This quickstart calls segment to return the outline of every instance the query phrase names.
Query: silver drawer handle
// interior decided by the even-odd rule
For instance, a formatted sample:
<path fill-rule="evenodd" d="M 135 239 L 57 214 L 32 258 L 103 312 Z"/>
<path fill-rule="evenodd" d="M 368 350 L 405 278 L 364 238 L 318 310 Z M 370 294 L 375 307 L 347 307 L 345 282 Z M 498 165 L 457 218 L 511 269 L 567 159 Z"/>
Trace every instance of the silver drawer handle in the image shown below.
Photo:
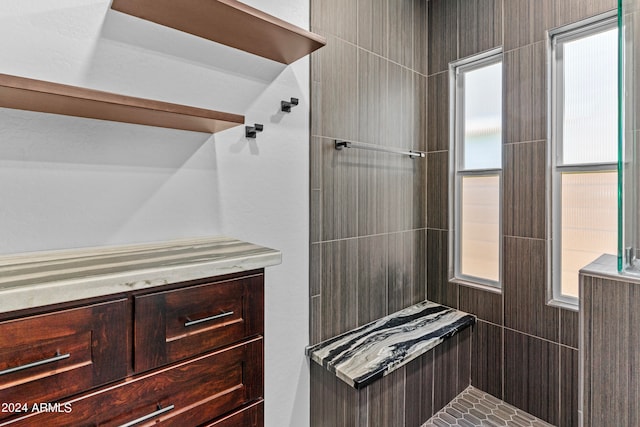
<path fill-rule="evenodd" d="M 56 356 L 46 359 L 7 369 L 0 371 L 0 376 L 16 372 L 51 363 L 66 359 L 70 357 L 70 353 L 62 354 L 56 353 Z"/>
<path fill-rule="evenodd" d="M 158 410 L 154 412 L 122 425 L 119 427 L 130 427 L 148 420 L 168 412 L 174 409 L 175 407 L 174 405 L 170 405 L 164 408 L 158 405 Z"/>
<path fill-rule="evenodd" d="M 235 313 L 232 311 L 228 312 L 224 312 L 220 314 L 192 321 L 190 320 L 184 323 L 184 327 L 187 327 L 206 322 L 233 315 Z"/>

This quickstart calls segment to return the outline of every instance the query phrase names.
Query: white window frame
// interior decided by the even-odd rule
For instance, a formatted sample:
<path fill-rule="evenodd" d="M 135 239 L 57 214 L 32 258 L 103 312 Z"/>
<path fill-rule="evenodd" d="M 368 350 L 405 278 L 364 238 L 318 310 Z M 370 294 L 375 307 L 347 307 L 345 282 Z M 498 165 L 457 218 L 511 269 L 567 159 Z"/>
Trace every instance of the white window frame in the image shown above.
<path fill-rule="evenodd" d="M 501 168 L 462 170 L 462 146 L 464 138 L 464 132 L 462 120 L 464 109 L 464 86 L 458 76 L 462 72 L 470 71 L 490 65 L 503 62 L 502 48 L 496 48 L 481 53 L 449 64 L 450 90 L 449 96 L 450 102 L 450 116 L 449 196 L 449 222 L 450 226 L 449 241 L 449 280 L 455 283 L 500 293 L 502 284 L 503 246 L 502 238 L 503 232 L 503 225 L 502 221 L 503 213 L 503 168 L 501 158 Z M 498 281 L 462 274 L 460 270 L 461 244 L 460 226 L 461 218 L 461 181 L 464 176 L 494 176 L 498 174 L 499 184 L 499 216 L 498 220 L 499 228 L 499 277 Z M 503 155 L 503 146 L 501 141 L 501 155 Z M 501 85 L 502 92 L 505 85 Z"/>
<path fill-rule="evenodd" d="M 551 143 L 548 152 L 548 181 L 552 184 L 548 186 L 547 197 L 547 223 L 552 225 L 549 228 L 548 267 L 548 304 L 573 310 L 579 310 L 579 298 L 562 294 L 562 270 L 561 266 L 562 248 L 561 236 L 563 231 L 561 222 L 562 208 L 561 174 L 568 172 L 583 172 L 616 171 L 618 166 L 617 162 L 586 163 L 575 165 L 561 165 L 562 151 L 563 120 L 559 113 L 563 110 L 563 101 L 562 97 L 563 89 L 561 76 L 563 71 L 562 56 L 558 44 L 598 33 L 617 26 L 617 13 L 612 11 L 549 31 L 547 39 L 548 65 L 548 84 L 549 108 L 548 133 Z"/>

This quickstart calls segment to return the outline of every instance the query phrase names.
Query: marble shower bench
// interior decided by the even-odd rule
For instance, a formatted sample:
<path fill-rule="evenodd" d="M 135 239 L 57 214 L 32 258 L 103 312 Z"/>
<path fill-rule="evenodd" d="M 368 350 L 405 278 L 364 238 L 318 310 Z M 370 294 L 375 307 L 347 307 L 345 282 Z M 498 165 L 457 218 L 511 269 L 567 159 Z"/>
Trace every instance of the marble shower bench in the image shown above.
<path fill-rule="evenodd" d="M 315 345 L 306 348 L 306 354 L 315 362 L 334 374 L 340 379 L 355 389 L 361 389 L 426 353 L 447 339 L 452 337 L 461 331 L 475 324 L 475 316 L 429 301 L 424 301 Z"/>

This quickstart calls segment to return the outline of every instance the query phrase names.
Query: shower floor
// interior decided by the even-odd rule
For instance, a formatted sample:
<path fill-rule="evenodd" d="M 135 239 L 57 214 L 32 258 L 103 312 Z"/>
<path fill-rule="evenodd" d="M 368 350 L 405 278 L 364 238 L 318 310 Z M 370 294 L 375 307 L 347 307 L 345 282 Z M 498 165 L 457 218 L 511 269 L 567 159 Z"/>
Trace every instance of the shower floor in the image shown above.
<path fill-rule="evenodd" d="M 469 386 L 443 409 L 431 417 L 422 427 L 476 427 L 480 426 L 485 427 L 553 427 L 552 425 L 473 387 Z"/>

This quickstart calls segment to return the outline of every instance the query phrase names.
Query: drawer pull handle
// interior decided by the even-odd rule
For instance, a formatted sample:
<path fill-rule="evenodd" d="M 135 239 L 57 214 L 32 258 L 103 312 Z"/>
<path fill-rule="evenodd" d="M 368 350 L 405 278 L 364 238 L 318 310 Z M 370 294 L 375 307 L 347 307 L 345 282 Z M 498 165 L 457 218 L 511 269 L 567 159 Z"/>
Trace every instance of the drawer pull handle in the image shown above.
<path fill-rule="evenodd" d="M 59 354 L 57 351 L 56 356 L 46 359 L 19 366 L 14 367 L 0 371 L 0 376 L 29 369 L 35 367 L 55 362 L 66 359 L 70 357 L 70 353 L 63 354 Z"/>
<path fill-rule="evenodd" d="M 214 320 L 233 315 L 235 313 L 232 311 L 228 312 L 224 312 L 220 314 L 192 321 L 187 318 L 188 321 L 184 323 L 184 327 L 187 327 Z"/>
<path fill-rule="evenodd" d="M 168 412 L 174 409 L 175 407 L 174 405 L 170 405 L 164 408 L 161 407 L 161 405 L 158 405 L 158 410 L 154 411 L 154 412 L 122 425 L 119 427 L 130 427 L 148 420 Z"/>

